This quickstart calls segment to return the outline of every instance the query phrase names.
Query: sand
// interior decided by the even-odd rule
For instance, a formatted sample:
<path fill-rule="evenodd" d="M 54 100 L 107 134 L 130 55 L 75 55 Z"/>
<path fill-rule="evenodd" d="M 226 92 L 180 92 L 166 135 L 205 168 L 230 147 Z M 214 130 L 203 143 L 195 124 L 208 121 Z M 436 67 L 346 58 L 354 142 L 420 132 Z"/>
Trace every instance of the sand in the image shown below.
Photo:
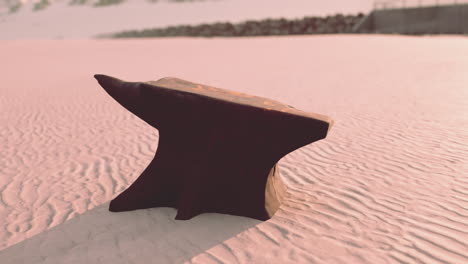
<path fill-rule="evenodd" d="M 468 263 L 468 209 L 468 39 L 464 37 L 424 37 L 335 35 L 270 38 L 206 39 L 96 40 L 34 40 L 0 41 L 1 75 L 0 104 L 0 263 L 356 263 Z M 99 87 L 93 77 L 95 73 L 107 74 L 131 81 L 145 81 L 171 76 L 277 100 L 304 110 L 330 116 L 336 121 L 327 138 L 292 153 L 280 161 L 281 177 L 288 186 L 289 197 L 271 220 L 264 222 L 246 218 L 219 214 L 203 214 L 189 221 L 174 221 L 176 210 L 171 208 L 150 209 L 118 213 L 107 212 L 109 201 L 133 182 L 151 160 L 157 147 L 158 132 L 120 106 Z"/>

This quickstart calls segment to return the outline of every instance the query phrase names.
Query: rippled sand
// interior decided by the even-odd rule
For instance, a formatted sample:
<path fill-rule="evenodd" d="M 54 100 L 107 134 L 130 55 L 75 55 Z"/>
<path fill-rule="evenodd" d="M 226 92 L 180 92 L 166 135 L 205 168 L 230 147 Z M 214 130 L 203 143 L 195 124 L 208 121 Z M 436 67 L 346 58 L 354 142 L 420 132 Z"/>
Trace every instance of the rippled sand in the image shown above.
<path fill-rule="evenodd" d="M 0 263 L 351 263 L 468 263 L 468 37 L 347 36 L 316 36 L 281 38 L 106 40 L 0 41 Z M 246 218 L 219 214 L 203 214 L 189 221 L 175 221 L 175 209 L 163 208 L 114 213 L 107 211 L 109 201 L 136 179 L 152 158 L 157 147 L 158 132 L 124 109 L 103 91 L 92 76 L 96 73 L 104 73 L 132 81 L 148 81 L 170 76 L 274 99 L 305 110 L 330 116 L 336 121 L 327 138 L 292 153 L 280 161 L 281 176 L 288 185 L 289 198 L 271 220 L 264 222 Z"/>

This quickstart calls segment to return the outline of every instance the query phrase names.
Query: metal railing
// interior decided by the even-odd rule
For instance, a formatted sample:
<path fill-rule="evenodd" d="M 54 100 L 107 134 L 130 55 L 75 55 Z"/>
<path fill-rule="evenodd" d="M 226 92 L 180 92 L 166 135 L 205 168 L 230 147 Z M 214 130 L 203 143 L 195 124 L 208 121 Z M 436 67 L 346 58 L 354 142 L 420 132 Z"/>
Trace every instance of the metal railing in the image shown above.
<path fill-rule="evenodd" d="M 376 0 L 373 4 L 373 10 L 391 9 L 412 8 L 419 7 L 434 6 L 445 5 L 468 4 L 468 0 Z"/>

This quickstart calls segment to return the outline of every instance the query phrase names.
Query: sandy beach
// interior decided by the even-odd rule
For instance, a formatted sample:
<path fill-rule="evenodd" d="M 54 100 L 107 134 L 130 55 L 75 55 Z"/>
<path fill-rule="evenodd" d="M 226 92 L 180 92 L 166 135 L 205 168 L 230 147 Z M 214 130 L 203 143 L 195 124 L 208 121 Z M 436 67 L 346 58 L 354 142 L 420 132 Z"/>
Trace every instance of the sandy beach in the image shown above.
<path fill-rule="evenodd" d="M 322 36 L 194 39 L 187 38 L 134 40 L 0 40 L 1 76 L 0 103 L 0 263 L 330 263 L 468 263 L 468 179 L 468 38 L 454 36 L 420 37 L 353 35 Z M 127 111 L 106 94 L 93 78 L 94 73 L 103 73 L 131 81 L 148 81 L 170 76 L 278 100 L 304 110 L 331 116 L 335 122 L 327 138 L 292 153 L 280 161 L 281 175 L 288 187 L 289 197 L 274 217 L 266 222 L 240 217 L 217 214 L 203 214 L 189 221 L 174 221 L 176 209 L 158 208 L 119 213 L 107 212 L 109 201 L 131 184 L 152 159 L 158 144 L 157 131 Z"/>

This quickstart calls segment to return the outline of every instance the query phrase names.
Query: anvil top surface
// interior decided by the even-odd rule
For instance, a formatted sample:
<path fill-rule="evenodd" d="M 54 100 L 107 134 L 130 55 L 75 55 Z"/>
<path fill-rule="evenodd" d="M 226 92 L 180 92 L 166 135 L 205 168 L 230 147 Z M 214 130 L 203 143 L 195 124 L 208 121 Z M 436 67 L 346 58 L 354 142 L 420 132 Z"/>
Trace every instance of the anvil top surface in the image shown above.
<path fill-rule="evenodd" d="M 145 83 L 155 86 L 168 89 L 180 91 L 193 94 L 205 96 L 229 102 L 246 105 L 268 110 L 281 112 L 311 118 L 329 123 L 330 128 L 333 124 L 333 120 L 329 117 L 323 115 L 302 111 L 280 102 L 265 98 L 228 90 L 191 82 L 172 77 L 166 77 L 155 81 L 150 81 Z"/>

